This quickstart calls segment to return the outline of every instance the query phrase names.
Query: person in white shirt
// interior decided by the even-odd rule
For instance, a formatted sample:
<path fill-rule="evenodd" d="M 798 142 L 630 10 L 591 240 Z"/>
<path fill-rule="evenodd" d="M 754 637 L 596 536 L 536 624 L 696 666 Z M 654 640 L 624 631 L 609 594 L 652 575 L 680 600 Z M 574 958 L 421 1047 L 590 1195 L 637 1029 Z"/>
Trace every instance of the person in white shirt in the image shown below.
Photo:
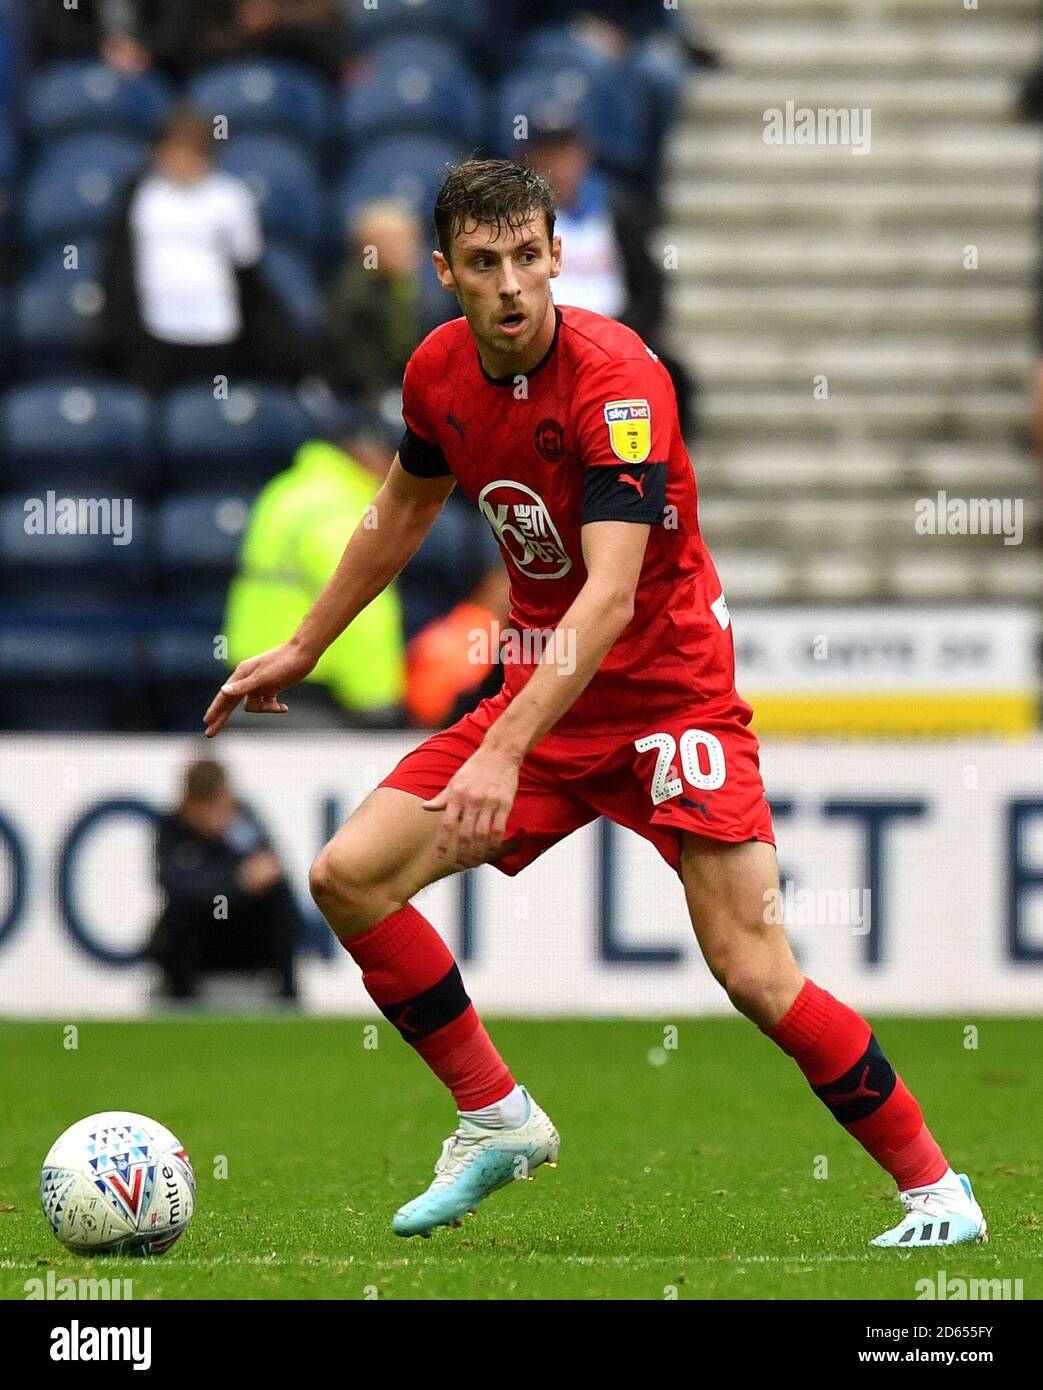
<path fill-rule="evenodd" d="M 282 318 L 258 269 L 264 244 L 254 201 L 245 183 L 218 170 L 213 163 L 213 131 L 207 116 L 182 107 L 168 121 L 154 147 L 151 168 L 129 189 L 122 215 L 113 236 L 106 279 L 108 335 L 116 366 L 148 390 L 159 390 L 186 380 L 248 371 L 287 376 L 284 344 L 293 339 L 292 329 L 284 336 Z"/>

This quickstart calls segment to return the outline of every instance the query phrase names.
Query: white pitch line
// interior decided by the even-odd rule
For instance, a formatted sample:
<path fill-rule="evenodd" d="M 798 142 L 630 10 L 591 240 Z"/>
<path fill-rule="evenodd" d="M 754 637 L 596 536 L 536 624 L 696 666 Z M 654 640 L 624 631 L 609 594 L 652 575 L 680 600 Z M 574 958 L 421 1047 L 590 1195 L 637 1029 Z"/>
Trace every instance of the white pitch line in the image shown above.
<path fill-rule="evenodd" d="M 790 1256 L 759 1254 L 745 1256 L 674 1254 L 648 1256 L 608 1255 L 557 1255 L 549 1253 L 508 1254 L 503 1251 L 476 1251 L 469 1255 L 443 1254 L 432 1249 L 429 1256 L 425 1254 L 415 1263 L 427 1265 L 436 1257 L 439 1264 L 473 1264 L 474 1259 L 489 1255 L 506 1260 L 544 1261 L 562 1264 L 651 1266 L 665 1263 L 714 1264 L 738 1267 L 750 1264 L 806 1265 L 832 1263 L 859 1263 L 878 1265 L 887 1262 L 886 1254 L 832 1253 Z M 211 1268 L 222 1265 L 300 1269 L 357 1266 L 360 1270 L 383 1269 L 404 1269 L 414 1262 L 408 1257 L 370 1259 L 356 1256 L 300 1258 L 219 1255 L 209 1259 L 175 1256 L 161 1265 L 156 1261 L 143 1260 L 123 1261 L 120 1267 L 142 1271 L 146 1269 Z M 0 1258 L 0 1269 L 45 1271 L 56 1268 L 53 1264 Z M 919 1259 L 931 1252 L 960 1250 L 959 1245 L 898 1252 L 896 1258 L 905 1263 L 912 1257 Z M 1043 1251 L 1008 1256 L 1011 1261 L 1043 1261 Z M 1000 1251 L 981 1251 L 982 1259 L 1000 1261 Z"/>

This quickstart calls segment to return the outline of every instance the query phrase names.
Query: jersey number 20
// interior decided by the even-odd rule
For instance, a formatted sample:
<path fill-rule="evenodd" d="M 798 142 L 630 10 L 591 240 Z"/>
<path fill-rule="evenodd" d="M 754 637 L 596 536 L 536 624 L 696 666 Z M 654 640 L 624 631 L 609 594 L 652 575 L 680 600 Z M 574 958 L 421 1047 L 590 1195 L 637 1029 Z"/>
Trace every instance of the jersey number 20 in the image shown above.
<path fill-rule="evenodd" d="M 690 786 L 701 791 L 715 790 L 724 784 L 726 773 L 724 751 L 719 738 L 705 731 L 690 728 L 682 734 L 680 741 L 680 760 L 683 776 Z M 652 782 L 651 795 L 654 806 L 682 793 L 685 788 L 679 778 L 670 776 L 671 767 L 677 747 L 673 736 L 664 732 L 649 735 L 634 741 L 638 753 L 658 749 L 658 756 Z M 705 773 L 700 767 L 698 751 L 700 747 L 705 748 L 709 766 Z"/>

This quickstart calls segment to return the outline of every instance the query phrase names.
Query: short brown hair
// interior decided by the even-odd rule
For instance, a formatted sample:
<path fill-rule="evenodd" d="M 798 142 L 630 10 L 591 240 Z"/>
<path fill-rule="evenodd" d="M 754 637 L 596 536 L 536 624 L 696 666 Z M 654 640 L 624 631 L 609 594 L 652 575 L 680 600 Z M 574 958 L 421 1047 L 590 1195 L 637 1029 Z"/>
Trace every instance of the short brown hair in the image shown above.
<path fill-rule="evenodd" d="M 168 112 L 155 138 L 154 148 L 159 148 L 169 143 L 189 146 L 202 155 L 212 158 L 214 133 L 211 119 L 204 113 L 186 103 L 174 105 Z"/>
<path fill-rule="evenodd" d="M 456 234 L 484 225 L 495 226 L 498 237 L 506 231 L 515 232 L 541 210 L 545 213 L 549 238 L 553 238 L 556 210 L 554 195 L 546 179 L 529 167 L 504 159 L 471 159 L 450 168 L 435 203 L 434 220 L 438 243 L 443 255 L 449 260 L 452 240 Z"/>
<path fill-rule="evenodd" d="M 184 781 L 184 795 L 186 800 L 209 802 L 215 800 L 225 792 L 228 786 L 227 775 L 220 763 L 209 759 L 200 759 L 192 762 L 186 770 Z"/>

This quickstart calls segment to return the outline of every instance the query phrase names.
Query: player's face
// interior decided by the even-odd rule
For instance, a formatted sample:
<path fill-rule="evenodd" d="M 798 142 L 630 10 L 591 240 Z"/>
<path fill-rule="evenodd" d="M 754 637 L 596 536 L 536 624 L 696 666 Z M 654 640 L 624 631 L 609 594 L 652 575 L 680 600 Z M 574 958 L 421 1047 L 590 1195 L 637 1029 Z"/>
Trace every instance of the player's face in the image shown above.
<path fill-rule="evenodd" d="M 494 375 L 507 375 L 513 368 L 523 372 L 536 363 L 549 345 L 548 336 L 553 334 L 550 282 L 561 270 L 561 238 L 549 239 L 545 215 L 542 210 L 516 231 L 497 234 L 496 228 L 484 224 L 454 237 L 451 263 L 437 251 L 433 256 L 442 286 L 456 293 L 487 368 L 492 364 Z"/>

